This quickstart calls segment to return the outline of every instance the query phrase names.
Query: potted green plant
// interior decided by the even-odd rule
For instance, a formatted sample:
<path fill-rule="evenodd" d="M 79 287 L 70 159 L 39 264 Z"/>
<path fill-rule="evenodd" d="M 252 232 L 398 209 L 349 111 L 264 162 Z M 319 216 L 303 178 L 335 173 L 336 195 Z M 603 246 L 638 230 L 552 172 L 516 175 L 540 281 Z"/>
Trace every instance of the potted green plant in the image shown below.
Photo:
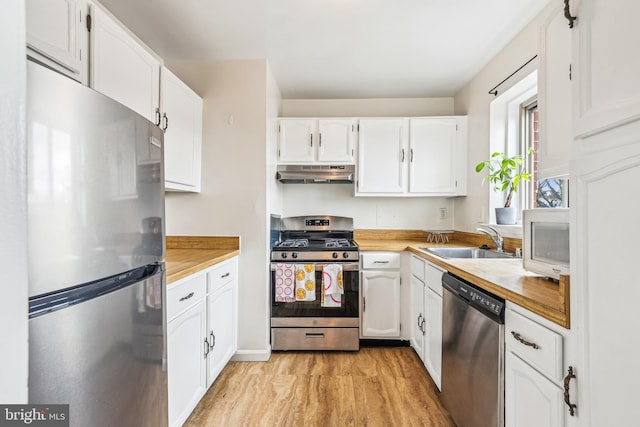
<path fill-rule="evenodd" d="M 496 222 L 499 224 L 515 224 L 516 220 L 516 210 L 511 205 L 513 194 L 517 191 L 519 184 L 523 181 L 530 181 L 532 174 L 524 172 L 523 155 L 508 156 L 503 152 L 493 152 L 489 159 L 477 164 L 475 169 L 478 174 L 485 170 L 489 171 L 482 181 L 489 181 L 497 192 L 506 192 L 504 207 L 495 209 L 496 213 Z M 532 154 L 534 150 L 528 149 L 526 155 Z"/>

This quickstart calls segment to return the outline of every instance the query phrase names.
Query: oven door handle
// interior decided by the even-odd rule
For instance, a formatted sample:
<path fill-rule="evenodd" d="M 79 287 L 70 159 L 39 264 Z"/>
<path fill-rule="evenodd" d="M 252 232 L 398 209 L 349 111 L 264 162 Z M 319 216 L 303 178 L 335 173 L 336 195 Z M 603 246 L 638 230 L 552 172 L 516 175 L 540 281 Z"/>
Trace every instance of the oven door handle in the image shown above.
<path fill-rule="evenodd" d="M 295 264 L 311 264 L 315 266 L 315 271 L 322 271 L 325 266 L 333 264 L 341 264 L 344 271 L 359 271 L 359 263 L 338 263 L 340 262 L 332 263 L 320 263 L 306 262 L 308 263 L 302 262 L 296 262 Z M 271 271 L 275 271 L 277 263 L 272 262 L 270 267 Z M 293 263 L 288 263 L 293 265 Z"/>

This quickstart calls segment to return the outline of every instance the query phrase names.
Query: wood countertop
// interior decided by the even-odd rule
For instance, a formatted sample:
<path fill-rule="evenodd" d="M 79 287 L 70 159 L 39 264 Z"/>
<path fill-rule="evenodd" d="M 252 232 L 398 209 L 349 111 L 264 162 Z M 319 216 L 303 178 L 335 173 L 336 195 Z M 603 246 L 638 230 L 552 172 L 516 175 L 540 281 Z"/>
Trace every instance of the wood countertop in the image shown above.
<path fill-rule="evenodd" d="M 569 277 L 563 275 L 559 283 L 551 281 L 541 276 L 525 271 L 522 266 L 522 259 L 445 259 L 419 249 L 423 247 L 478 247 L 477 241 L 469 242 L 464 233 L 456 232 L 448 244 L 426 242 L 426 234 L 422 236 L 385 236 L 379 239 L 372 235 L 356 233 L 356 239 L 361 251 L 408 251 L 498 296 L 525 308 L 565 328 L 570 329 L 569 298 Z"/>
<path fill-rule="evenodd" d="M 168 285 L 178 280 L 238 255 L 240 252 L 240 243 L 238 237 L 225 237 L 167 236 L 166 242 L 167 246 L 165 261 L 166 271 L 166 281 Z"/>

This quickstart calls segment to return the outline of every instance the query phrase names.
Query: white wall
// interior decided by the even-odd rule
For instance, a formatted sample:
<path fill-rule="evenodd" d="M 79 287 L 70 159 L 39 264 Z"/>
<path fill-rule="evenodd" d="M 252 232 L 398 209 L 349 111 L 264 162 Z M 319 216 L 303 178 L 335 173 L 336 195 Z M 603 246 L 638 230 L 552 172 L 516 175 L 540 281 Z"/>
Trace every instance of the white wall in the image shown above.
<path fill-rule="evenodd" d="M 284 200 L 284 215 L 291 216 L 314 214 L 348 216 L 354 218 L 355 228 L 392 229 L 448 229 L 453 227 L 453 198 L 404 198 L 354 197 L 354 186 L 346 184 L 278 184 L 283 188 Z M 402 98 L 396 99 L 288 100 L 282 100 L 282 117 L 402 117 L 454 115 L 453 98 Z M 448 209 L 448 219 L 439 220 L 439 210 L 442 206 Z"/>
<path fill-rule="evenodd" d="M 489 144 L 490 103 L 496 98 L 487 92 L 538 53 L 538 31 L 549 15 L 557 6 L 557 2 L 551 1 L 534 20 L 533 20 L 456 95 L 454 102 L 456 115 L 468 115 L 469 138 L 468 143 L 468 197 L 456 198 L 454 207 L 455 217 L 454 226 L 456 230 L 469 231 L 474 231 L 479 222 L 486 222 L 489 217 L 489 202 L 490 190 L 488 184 L 482 182 L 482 175 L 475 173 L 475 165 L 488 157 L 490 153 Z M 498 89 L 501 93 L 526 76 L 534 69 L 537 64 L 537 60 L 519 72 Z"/>
<path fill-rule="evenodd" d="M 167 235 L 236 235 L 241 237 L 241 253 L 239 261 L 239 352 L 269 355 L 268 310 L 268 206 L 269 195 L 265 178 L 268 174 L 268 161 L 266 153 L 276 137 L 267 132 L 268 115 L 275 117 L 277 113 L 279 96 L 270 76 L 266 60 L 240 60 L 234 61 L 189 62 L 179 61 L 169 63 L 168 67 L 204 99 L 202 166 L 202 193 L 196 194 L 166 193 Z"/>
<path fill-rule="evenodd" d="M 0 16 L 0 107 L 0 234 L 0 259 L 2 308 L 0 312 L 0 340 L 2 347 L 0 354 L 0 402 L 7 404 L 28 403 L 28 310 L 27 243 L 26 160 L 25 113 L 26 81 L 25 50 L 25 25 L 24 0 L 10 0 L 4 2 Z"/>

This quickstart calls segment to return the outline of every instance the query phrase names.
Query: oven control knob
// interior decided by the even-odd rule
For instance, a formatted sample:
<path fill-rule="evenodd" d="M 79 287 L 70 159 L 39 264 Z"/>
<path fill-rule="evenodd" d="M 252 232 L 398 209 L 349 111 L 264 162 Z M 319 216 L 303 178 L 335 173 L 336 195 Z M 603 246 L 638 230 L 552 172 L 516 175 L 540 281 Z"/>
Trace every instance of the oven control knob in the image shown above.
<path fill-rule="evenodd" d="M 337 252 L 333 252 L 332 254 L 332 258 L 338 258 L 338 254 Z"/>
<path fill-rule="evenodd" d="M 291 254 L 291 257 L 295 259 L 296 258 L 298 257 L 298 254 L 294 252 L 294 253 Z"/>
<path fill-rule="evenodd" d="M 281 255 L 281 258 L 285 259 L 286 257 L 287 259 L 287 255 L 284 251 Z"/>
<path fill-rule="evenodd" d="M 343 258 L 349 258 L 349 253 L 347 252 L 343 252 Z"/>

